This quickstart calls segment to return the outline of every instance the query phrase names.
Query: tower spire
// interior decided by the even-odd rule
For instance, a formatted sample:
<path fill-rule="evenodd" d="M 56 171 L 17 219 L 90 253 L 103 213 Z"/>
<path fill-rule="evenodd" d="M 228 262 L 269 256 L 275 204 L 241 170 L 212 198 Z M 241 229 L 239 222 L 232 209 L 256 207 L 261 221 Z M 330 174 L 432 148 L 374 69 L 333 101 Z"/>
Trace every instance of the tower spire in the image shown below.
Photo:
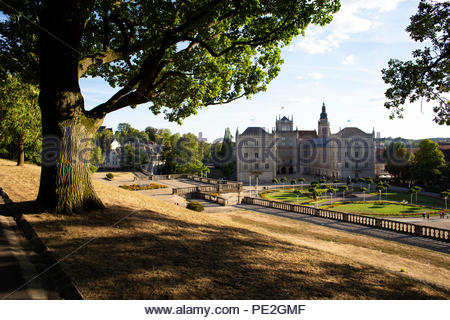
<path fill-rule="evenodd" d="M 322 110 L 322 111 L 320 115 L 320 119 L 327 119 L 326 107 L 324 102 L 323 101 Z"/>

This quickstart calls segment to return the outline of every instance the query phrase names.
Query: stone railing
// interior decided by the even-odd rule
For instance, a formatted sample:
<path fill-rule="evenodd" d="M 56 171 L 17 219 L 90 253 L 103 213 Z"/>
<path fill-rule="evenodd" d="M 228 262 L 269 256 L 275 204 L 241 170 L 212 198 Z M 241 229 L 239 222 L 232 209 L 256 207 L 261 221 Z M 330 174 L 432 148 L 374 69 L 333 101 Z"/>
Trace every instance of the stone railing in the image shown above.
<path fill-rule="evenodd" d="M 191 180 L 208 184 L 214 184 L 212 185 L 221 184 L 235 184 L 239 183 L 237 181 L 225 180 L 219 180 L 210 178 L 195 176 L 197 175 L 190 175 L 188 174 L 184 177 Z"/>
<path fill-rule="evenodd" d="M 172 194 L 178 195 L 182 195 L 191 193 L 196 192 L 214 192 L 221 193 L 238 192 L 242 190 L 242 184 L 240 183 L 231 183 L 227 184 L 221 184 L 201 186 L 186 187 L 178 188 L 173 188 L 172 190 Z"/>
<path fill-rule="evenodd" d="M 167 180 L 183 178 L 187 178 L 188 175 L 186 174 L 169 174 L 167 175 L 153 175 L 149 176 L 149 179 L 153 181 L 163 180 Z"/>
<path fill-rule="evenodd" d="M 423 237 L 446 242 L 450 242 L 450 230 L 427 226 L 425 226 L 409 223 L 361 215 L 342 212 L 305 206 L 288 203 L 269 200 L 258 198 L 244 197 L 242 202 L 248 204 L 256 205 L 309 215 L 346 222 L 361 225 L 412 235 Z"/>
<path fill-rule="evenodd" d="M 224 206 L 228 205 L 228 200 L 222 197 L 213 195 L 208 193 L 196 192 L 192 194 L 192 197 L 206 200 L 214 202 Z"/>

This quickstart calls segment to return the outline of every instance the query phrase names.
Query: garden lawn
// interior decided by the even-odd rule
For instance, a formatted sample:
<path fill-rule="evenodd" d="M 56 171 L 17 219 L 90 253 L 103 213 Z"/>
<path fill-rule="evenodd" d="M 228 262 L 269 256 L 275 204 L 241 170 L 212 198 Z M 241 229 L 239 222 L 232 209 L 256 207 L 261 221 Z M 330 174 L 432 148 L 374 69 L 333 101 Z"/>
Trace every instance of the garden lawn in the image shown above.
<path fill-rule="evenodd" d="M 280 191 L 268 191 L 260 193 L 260 196 L 265 199 L 269 200 L 285 202 L 291 202 L 299 204 L 309 205 L 313 205 L 329 201 L 329 196 L 320 198 L 315 201 L 309 196 L 305 194 L 309 191 L 298 189 L 305 193 L 298 197 L 293 193 L 294 189 L 285 189 Z M 317 189 L 325 193 L 326 189 Z"/>
<path fill-rule="evenodd" d="M 335 203 L 332 205 L 324 206 L 323 208 L 339 211 L 352 213 L 356 213 L 365 215 L 378 216 L 421 216 L 423 212 L 437 215 L 439 212 L 439 210 L 427 207 L 423 207 L 411 205 L 405 205 L 390 203 L 387 202 L 383 203 L 369 201 L 364 203 Z"/>
<path fill-rule="evenodd" d="M 419 194 L 417 195 L 418 205 L 424 205 L 432 207 L 440 207 L 445 208 L 445 200 L 425 195 Z M 382 200 L 393 201 L 398 201 L 400 202 L 404 200 L 408 201 L 409 204 L 411 200 L 411 194 L 403 192 L 388 191 L 386 199 L 386 193 L 383 191 L 381 196 Z M 413 203 L 416 203 L 416 197 L 417 196 L 413 195 Z M 371 193 L 371 195 L 375 195 L 379 196 L 379 193 Z"/>
<path fill-rule="evenodd" d="M 262 193 L 261 196 L 266 199 L 269 200 L 279 201 L 286 202 L 297 202 L 297 200 L 301 201 L 310 200 L 311 198 L 303 194 L 297 198 L 297 196 L 291 191 L 287 191 L 283 190 L 283 191 L 270 192 Z"/>

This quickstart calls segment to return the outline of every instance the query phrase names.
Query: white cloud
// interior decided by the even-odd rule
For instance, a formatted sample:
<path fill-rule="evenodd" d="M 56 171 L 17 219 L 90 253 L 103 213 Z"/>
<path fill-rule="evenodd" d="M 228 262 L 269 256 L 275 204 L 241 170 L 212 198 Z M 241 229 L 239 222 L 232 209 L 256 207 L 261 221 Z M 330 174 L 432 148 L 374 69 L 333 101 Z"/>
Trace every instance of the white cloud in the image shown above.
<path fill-rule="evenodd" d="M 323 79 L 324 77 L 323 75 L 317 72 L 315 72 L 307 74 L 313 79 L 318 80 Z"/>
<path fill-rule="evenodd" d="M 346 65 L 350 65 L 355 63 L 355 56 L 351 54 L 344 58 L 344 61 L 343 59 L 342 64 Z"/>
<path fill-rule="evenodd" d="M 334 48 L 338 48 L 341 42 L 350 38 L 350 34 L 365 32 L 376 28 L 381 25 L 375 16 L 382 12 L 391 11 L 396 9 L 399 3 L 406 0 L 343 0 L 340 11 L 335 15 L 332 22 L 324 28 L 320 28 L 316 26 L 310 26 L 306 32 L 306 36 L 299 39 L 289 46 L 288 51 L 303 51 L 312 54 L 321 54 L 332 51 Z"/>
<path fill-rule="evenodd" d="M 295 79 L 299 80 L 303 80 L 305 78 L 303 76 L 299 75 L 295 77 L 297 78 Z"/>

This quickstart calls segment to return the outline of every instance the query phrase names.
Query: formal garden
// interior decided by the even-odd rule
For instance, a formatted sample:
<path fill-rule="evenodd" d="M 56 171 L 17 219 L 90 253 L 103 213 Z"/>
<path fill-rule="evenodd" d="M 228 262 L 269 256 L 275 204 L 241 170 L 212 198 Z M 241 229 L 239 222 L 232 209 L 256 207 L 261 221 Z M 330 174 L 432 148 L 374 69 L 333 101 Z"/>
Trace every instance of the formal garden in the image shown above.
<path fill-rule="evenodd" d="M 352 213 L 356 213 L 373 216 L 410 217 L 418 217 L 424 214 L 432 216 L 437 216 L 442 212 L 446 212 L 448 196 L 446 192 L 442 192 L 442 197 L 437 197 L 424 194 L 421 193 L 422 189 L 418 187 L 413 187 L 408 191 L 392 191 L 388 183 L 382 182 L 367 184 L 355 181 L 349 181 L 348 186 L 337 181 L 331 184 L 327 184 L 321 181 L 321 183 L 313 182 L 310 184 L 291 186 L 287 185 L 283 188 L 272 190 L 266 190 L 258 194 L 263 198 L 269 200 L 285 202 L 311 206 L 320 206 L 321 208 Z"/>

